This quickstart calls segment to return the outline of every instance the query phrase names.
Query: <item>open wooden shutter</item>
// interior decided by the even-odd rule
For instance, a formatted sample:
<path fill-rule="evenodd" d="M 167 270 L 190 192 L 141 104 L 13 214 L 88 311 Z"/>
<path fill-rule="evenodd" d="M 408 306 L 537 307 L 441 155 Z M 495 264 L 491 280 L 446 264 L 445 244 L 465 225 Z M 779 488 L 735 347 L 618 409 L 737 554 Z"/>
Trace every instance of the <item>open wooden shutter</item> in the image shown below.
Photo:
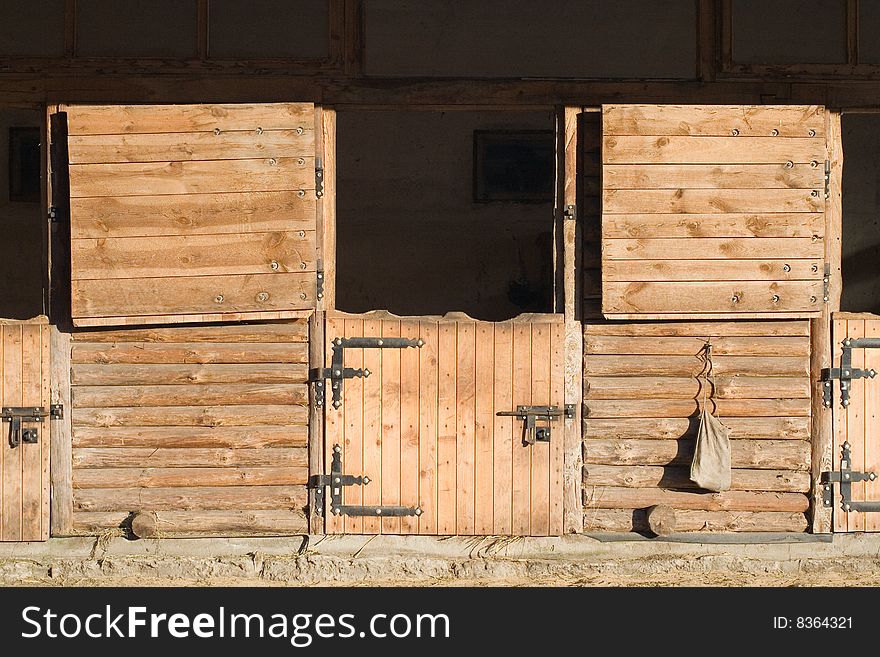
<path fill-rule="evenodd" d="M 806 317 L 818 315 L 823 305 L 825 178 L 826 150 L 824 108 L 815 106 L 701 106 L 605 105 L 602 114 L 602 310 L 605 317 L 615 319 L 668 319 L 740 317 Z"/>
<path fill-rule="evenodd" d="M 315 106 L 306 102 L 250 105 L 71 106 L 66 108 L 70 195 L 72 314 L 75 325 L 284 318 L 316 307 L 317 221 L 319 190 L 316 195 L 316 151 Z"/>

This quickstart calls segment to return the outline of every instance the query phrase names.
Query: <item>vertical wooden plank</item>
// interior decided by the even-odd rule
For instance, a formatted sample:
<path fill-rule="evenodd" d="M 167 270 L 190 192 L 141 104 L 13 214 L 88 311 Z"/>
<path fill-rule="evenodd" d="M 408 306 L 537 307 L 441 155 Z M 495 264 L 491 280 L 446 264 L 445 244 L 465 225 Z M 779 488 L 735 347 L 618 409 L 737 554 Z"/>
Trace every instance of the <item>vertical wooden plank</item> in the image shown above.
<path fill-rule="evenodd" d="M 859 379 L 852 382 L 850 404 L 847 409 L 847 439 L 851 445 L 852 459 L 851 467 L 855 471 L 865 471 L 865 439 L 866 435 L 865 418 L 865 379 Z M 847 514 L 847 531 L 851 532 L 856 531 L 860 532 L 865 530 L 865 514 L 858 512 L 852 511 Z M 848 327 L 847 336 L 854 339 L 864 337 L 865 327 L 865 320 L 847 320 Z M 857 482 L 852 484 L 852 500 L 857 501 L 865 501 L 865 482 Z M 852 354 L 852 364 L 854 368 L 863 369 L 865 349 L 853 349 Z"/>
<path fill-rule="evenodd" d="M 401 415 L 402 407 L 401 362 L 404 351 L 412 351 L 412 349 L 378 349 L 381 360 L 381 503 L 385 505 L 401 505 Z M 381 337 L 400 337 L 400 322 L 395 320 L 380 321 Z M 383 518 L 381 522 L 381 533 L 399 534 L 401 530 L 400 518 Z"/>
<path fill-rule="evenodd" d="M 530 531 L 531 535 L 549 535 L 550 479 L 549 475 L 550 463 L 550 443 L 537 443 L 529 448 L 531 455 L 530 483 L 531 495 Z M 550 326 L 546 323 L 531 323 L 531 405 L 550 405 L 551 368 L 551 343 Z"/>
<path fill-rule="evenodd" d="M 399 488 L 400 504 L 407 506 L 422 506 L 420 494 L 420 353 L 425 347 L 419 349 L 408 348 L 401 351 L 399 359 L 400 378 L 399 391 L 400 406 L 399 411 L 400 422 L 399 427 L 400 460 L 399 465 Z M 401 337 L 415 339 L 422 338 L 418 321 L 404 320 L 399 323 L 399 333 Z M 419 533 L 419 518 L 410 516 L 400 519 L 399 531 L 404 534 Z"/>
<path fill-rule="evenodd" d="M 321 476 L 324 472 L 324 408 L 315 405 L 315 385 L 309 385 L 309 429 L 308 438 L 309 472 L 310 477 Z M 309 369 L 325 367 L 325 346 L 324 341 L 325 313 L 316 310 L 309 319 Z M 317 489 L 309 489 L 309 531 L 313 534 L 324 534 L 323 509 L 318 509 L 314 501 Z M 331 393 L 326 388 L 324 393 Z"/>
<path fill-rule="evenodd" d="M 2 526 L 0 526 L 0 540 L 11 541 L 20 541 L 22 534 L 22 448 L 11 448 L 6 439 L 3 443 L 4 456 L 3 465 L 3 491 Z M 22 324 L 5 325 L 3 333 L 3 405 L 12 406 L 22 406 Z"/>
<path fill-rule="evenodd" d="M 29 423 L 25 426 L 36 428 L 38 432 L 38 444 L 21 444 L 18 449 L 21 453 L 21 540 L 28 541 L 40 540 L 42 535 L 42 444 L 50 439 L 49 435 L 51 421 L 47 419 L 42 423 Z M 21 406 L 42 406 L 48 404 L 48 398 L 43 399 L 42 390 L 42 350 L 41 325 L 36 323 L 21 324 L 22 338 L 21 382 Z"/>
<path fill-rule="evenodd" d="M 342 455 L 344 472 L 346 465 L 346 439 L 345 405 L 338 409 L 334 408 L 332 402 L 332 391 L 328 380 L 325 390 L 324 412 L 325 422 L 324 455 L 324 472 L 330 472 L 334 445 L 339 445 L 343 448 Z M 332 342 L 335 338 L 345 336 L 345 324 L 343 320 L 334 318 L 328 315 L 325 324 L 325 362 L 329 364 L 332 360 Z M 343 518 L 332 514 L 329 503 L 329 490 L 325 488 L 324 529 L 327 534 L 341 533 L 345 530 Z"/>
<path fill-rule="evenodd" d="M 457 382 L 457 327 L 455 322 L 443 321 L 438 324 L 438 426 L 437 471 L 438 490 L 437 507 L 438 521 L 437 530 L 438 534 L 451 535 L 456 533 L 457 466 L 456 462 L 457 432 L 456 404 Z"/>
<path fill-rule="evenodd" d="M 565 445 L 555 434 L 550 444 L 549 485 L 550 514 L 548 531 L 550 535 L 560 535 L 564 532 L 563 475 Z M 551 330 L 550 363 L 550 396 L 551 404 L 562 407 L 566 402 L 565 395 L 565 352 L 566 326 L 562 323 L 550 324 Z M 558 423 L 564 427 L 563 436 L 567 435 L 569 422 L 576 422 L 580 425 L 579 420 L 562 420 Z M 559 430 L 555 428 L 554 433 Z"/>
<path fill-rule="evenodd" d="M 532 448 L 523 443 L 523 421 L 514 417 L 512 433 L 512 534 L 526 536 L 530 535 L 531 502 L 530 477 Z M 531 324 L 518 322 L 513 324 L 513 407 L 532 404 L 531 372 Z"/>
<path fill-rule="evenodd" d="M 495 324 L 488 322 L 480 322 L 476 325 L 475 348 L 476 380 L 475 401 L 475 469 L 474 496 L 475 500 L 474 531 L 477 535 L 490 535 L 494 533 L 493 524 L 494 493 L 493 472 L 494 447 L 493 442 L 494 418 L 494 334 Z"/>
<path fill-rule="evenodd" d="M 40 442 L 40 489 L 40 531 L 38 540 L 46 541 L 49 537 L 50 531 L 50 463 L 52 423 L 56 421 L 50 420 L 43 433 Z M 50 325 L 41 323 L 40 342 L 41 377 L 40 384 L 40 404 L 48 408 L 51 402 L 51 340 Z"/>
<path fill-rule="evenodd" d="M 357 476 L 365 473 L 364 468 L 365 405 L 364 392 L 365 387 L 363 378 L 354 378 L 344 381 L 343 409 L 345 421 L 344 472 Z M 344 367 L 359 369 L 364 367 L 364 349 L 344 349 Z M 349 486 L 344 488 L 343 500 L 346 505 L 362 505 L 364 501 L 364 486 Z M 342 337 L 364 337 L 364 321 L 345 319 L 344 324 L 344 333 Z M 345 533 L 364 534 L 364 521 L 362 517 L 347 517 L 344 524 Z"/>
<path fill-rule="evenodd" d="M 880 386 L 868 380 L 865 387 L 865 471 L 880 472 L 880 428 L 877 423 L 880 419 Z M 880 353 L 875 349 L 864 349 L 865 369 L 880 371 Z M 865 482 L 865 496 L 867 500 L 875 501 L 880 499 L 880 481 Z M 865 338 L 880 338 L 880 320 L 865 320 Z M 872 532 L 880 531 L 880 514 L 874 513 L 865 514 L 865 530 Z"/>
<path fill-rule="evenodd" d="M 336 197 L 337 181 L 336 163 L 337 159 L 336 111 L 332 108 L 323 107 L 321 114 L 324 179 L 324 193 L 320 205 L 320 217 L 317 234 L 324 274 L 323 308 L 335 310 L 336 304 L 336 215 L 337 201 Z"/>
<path fill-rule="evenodd" d="M 852 66 L 856 66 L 859 61 L 859 14 L 858 10 L 859 4 L 859 0 L 847 0 L 846 4 L 847 24 L 847 33 L 846 37 L 847 49 L 847 63 Z"/>
<path fill-rule="evenodd" d="M 457 417 L 456 450 L 457 481 L 456 490 L 456 534 L 461 535 L 472 535 L 474 531 L 475 497 L 475 396 L 476 390 L 475 347 L 475 322 L 461 321 L 457 323 L 457 351 L 456 413 Z"/>
<path fill-rule="evenodd" d="M 840 393 L 839 380 L 834 380 L 833 385 L 833 468 L 837 469 L 840 462 L 841 447 L 847 439 L 847 425 L 848 411 L 840 406 Z M 842 353 L 841 342 L 848 332 L 848 321 L 841 319 L 833 319 L 832 333 L 833 362 L 839 363 Z M 847 532 L 847 514 L 840 507 L 838 491 L 836 489 L 833 505 L 833 532 Z"/>
<path fill-rule="evenodd" d="M 705 82 L 711 82 L 715 80 L 717 63 L 716 48 L 716 0 L 698 0 L 698 18 L 699 22 L 698 31 L 697 57 L 698 77 Z"/>
<path fill-rule="evenodd" d="M 344 2 L 344 31 L 342 36 L 343 64 L 343 70 L 346 75 L 355 76 L 362 74 L 364 67 L 364 23 L 363 0 L 335 0 L 339 2 Z"/>
<path fill-rule="evenodd" d="M 513 439 L 515 422 L 513 417 L 496 415 L 494 419 L 493 436 L 493 513 L 494 533 L 498 535 L 511 535 L 513 531 L 512 508 L 512 455 L 514 447 Z M 493 400 L 495 412 L 513 410 L 513 324 L 509 322 L 495 324 L 494 339 L 494 381 Z"/>
<path fill-rule="evenodd" d="M 51 460 L 48 453 L 43 458 L 50 461 L 51 501 L 50 517 L 51 525 L 51 535 L 56 536 L 66 536 L 72 533 L 72 516 L 73 510 L 72 487 L 72 451 L 70 373 L 70 334 L 59 331 L 54 325 L 49 328 L 51 333 L 49 350 L 51 362 L 50 389 L 50 403 L 63 405 L 64 419 L 51 421 Z"/>
<path fill-rule="evenodd" d="M 419 503 L 423 511 L 418 520 L 419 534 L 438 534 L 439 484 L 439 450 L 439 327 L 437 322 L 422 320 L 419 324 L 419 336 L 425 343 L 419 352 Z"/>
<path fill-rule="evenodd" d="M 209 9 L 208 4 L 209 0 L 197 0 L 197 58 L 202 61 L 206 60 L 209 56 L 209 42 L 208 27 Z"/>
<path fill-rule="evenodd" d="M 363 367 L 371 372 L 368 378 L 363 379 L 363 474 L 371 479 L 370 484 L 363 486 L 363 505 L 382 505 L 383 477 L 383 437 L 382 396 L 383 390 L 382 349 L 363 349 Z M 363 336 L 368 337 L 377 337 L 381 335 L 382 327 L 382 320 L 363 320 Z M 370 534 L 379 534 L 381 529 L 381 517 L 367 517 L 363 518 L 363 532 Z"/>

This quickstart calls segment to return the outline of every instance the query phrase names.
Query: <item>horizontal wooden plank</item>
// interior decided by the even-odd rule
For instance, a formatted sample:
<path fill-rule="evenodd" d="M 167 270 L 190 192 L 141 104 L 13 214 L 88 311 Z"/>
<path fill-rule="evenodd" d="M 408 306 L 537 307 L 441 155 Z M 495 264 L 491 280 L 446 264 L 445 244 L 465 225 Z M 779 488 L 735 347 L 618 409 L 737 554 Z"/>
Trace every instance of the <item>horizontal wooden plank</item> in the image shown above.
<path fill-rule="evenodd" d="M 584 438 L 589 441 L 598 440 L 673 440 L 684 439 L 693 440 L 696 435 L 698 423 L 692 418 L 617 418 L 613 419 L 589 419 L 584 421 Z M 730 439 L 765 440 L 790 440 L 807 441 L 810 437 L 810 417 L 778 417 L 774 418 L 736 417 L 725 417 L 722 422 L 730 428 Z"/>
<path fill-rule="evenodd" d="M 207 468 L 261 466 L 284 467 L 308 467 L 308 454 L 306 448 L 236 448 L 232 449 L 214 448 L 199 448 L 100 447 L 96 448 L 74 448 L 72 454 L 73 468 Z"/>
<path fill-rule="evenodd" d="M 806 315 L 819 313 L 822 307 L 823 283 L 819 280 L 815 281 L 656 282 L 603 282 L 603 312 L 607 315 L 616 314 L 660 313 L 747 312 L 802 312 Z"/>
<path fill-rule="evenodd" d="M 695 489 L 699 487 L 690 480 L 690 470 L 686 467 L 642 466 L 627 466 L 591 464 L 584 467 L 583 482 L 585 486 L 620 486 L 636 488 L 652 488 Z M 808 472 L 799 472 L 782 470 L 731 469 L 731 490 L 748 491 L 808 492 L 810 488 L 810 476 Z"/>
<path fill-rule="evenodd" d="M 607 135 L 657 135 L 730 136 L 735 129 L 740 136 L 771 136 L 776 129 L 779 137 L 823 137 L 825 133 L 824 118 L 824 107 L 812 105 L 797 106 L 725 105 L 659 105 L 622 104 L 618 105 L 604 105 L 602 109 L 602 132 Z"/>
<path fill-rule="evenodd" d="M 159 408 L 123 407 L 108 409 L 72 409 L 72 419 L 74 426 L 108 427 L 133 426 L 192 426 L 211 427 L 246 426 L 276 424 L 282 425 L 301 424 L 307 422 L 307 407 L 298 405 L 254 405 L 248 406 L 228 405 L 213 407 L 165 407 Z"/>
<path fill-rule="evenodd" d="M 94 197 L 70 199 L 71 235 L 73 239 L 115 237 L 139 237 L 167 235 L 236 234 L 290 230 L 314 230 L 316 226 L 316 200 L 312 192 L 301 198 L 296 191 L 271 191 L 267 192 L 235 192 L 211 194 Z"/>
<path fill-rule="evenodd" d="M 782 164 L 789 162 L 796 164 L 824 163 L 826 155 L 824 138 L 781 138 L 769 136 L 746 137 L 742 136 L 624 136 L 610 135 L 603 137 L 602 149 L 603 164 L 729 164 Z"/>
<path fill-rule="evenodd" d="M 584 398 L 590 400 L 613 399 L 619 400 L 630 399 L 696 399 L 702 394 L 700 383 L 695 377 L 627 376 L 606 377 L 590 376 L 584 380 Z M 784 398 L 793 399 L 810 397 L 810 383 L 807 377 L 724 376 L 715 378 L 714 395 L 716 399 L 765 399 Z"/>
<path fill-rule="evenodd" d="M 150 133 L 212 131 L 216 129 L 223 131 L 239 130 L 253 131 L 260 127 L 263 131 L 295 128 L 314 129 L 314 105 L 310 103 L 262 103 L 256 104 L 127 105 L 74 105 L 66 107 L 67 121 L 67 131 L 69 135 Z"/>
<path fill-rule="evenodd" d="M 308 376 L 308 368 L 306 364 L 270 364 L 227 365 L 223 364 L 191 365 L 157 364 L 76 364 L 71 367 L 71 382 L 75 385 L 115 386 L 211 384 L 290 384 L 305 383 Z"/>
<path fill-rule="evenodd" d="M 805 513 L 775 512 L 707 511 L 678 509 L 675 513 L 676 521 L 676 532 L 805 532 L 807 528 L 807 519 Z M 645 509 L 587 509 L 584 513 L 584 532 L 648 532 L 648 526 Z"/>
<path fill-rule="evenodd" d="M 83 407 L 166 406 L 224 405 L 229 404 L 247 405 L 252 404 L 308 404 L 308 388 L 305 383 L 293 384 L 243 384 L 154 385 L 76 386 L 72 388 L 72 402 L 75 407 Z"/>
<path fill-rule="evenodd" d="M 593 399 L 584 404 L 584 416 L 590 418 L 618 418 L 629 417 L 646 418 L 691 417 L 700 412 L 700 401 L 692 399 L 631 399 L 619 400 Z M 724 416 L 747 417 L 774 417 L 778 416 L 807 417 L 810 413 L 810 402 L 809 398 L 793 399 L 748 399 L 726 398 L 707 403 L 714 414 L 721 416 L 722 421 Z M 767 383 L 773 383 L 769 378 Z"/>
<path fill-rule="evenodd" d="M 656 359 L 646 358 L 642 355 L 586 355 L 585 360 L 585 376 L 601 375 L 608 376 L 620 375 L 657 376 L 696 376 L 704 369 L 704 362 L 695 356 L 666 356 Z M 714 374 L 720 376 L 756 375 L 770 377 L 780 376 L 785 377 L 809 376 L 809 360 L 803 357 L 716 356 L 715 356 L 713 360 Z"/>
<path fill-rule="evenodd" d="M 191 276 L 72 281 L 73 317 L 106 317 L 217 312 L 237 312 L 308 309 L 315 307 L 316 279 L 314 272 L 214 276 Z"/>
<path fill-rule="evenodd" d="M 135 342 L 180 343 L 200 342 L 221 343 L 235 343 L 244 342 L 255 343 L 264 342 L 269 343 L 308 342 L 308 322 L 303 320 L 288 322 L 280 322 L 260 324 L 241 324 L 210 326 L 185 326 L 166 328 L 134 328 L 130 329 L 74 331 L 71 335 L 71 339 L 76 342 L 95 342 L 106 343 Z"/>
<path fill-rule="evenodd" d="M 823 279 L 824 266 L 821 258 L 807 259 L 787 258 L 775 260 L 712 259 L 702 260 L 668 260 L 664 259 L 642 260 L 606 260 L 602 272 L 604 279 L 610 282 L 633 281 L 690 281 L 809 280 Z"/>
<path fill-rule="evenodd" d="M 163 448 L 228 448 L 243 449 L 293 447 L 305 447 L 308 442 L 308 427 L 304 420 L 301 424 L 288 425 L 239 427 L 225 426 L 221 428 L 213 427 L 185 426 L 167 427 L 127 425 L 123 426 L 101 427 L 74 425 L 72 433 L 73 448 L 107 447 L 120 448 L 128 447 Z"/>
<path fill-rule="evenodd" d="M 806 189 L 820 189 L 824 187 L 824 167 L 817 161 L 815 166 L 811 164 L 662 164 L 652 165 L 636 164 L 604 165 L 602 172 L 602 184 L 605 189 Z"/>
<path fill-rule="evenodd" d="M 303 364 L 308 362 L 308 345 L 303 343 L 234 343 L 230 344 L 216 343 L 155 343 L 123 342 L 117 343 L 74 343 L 71 349 L 71 361 L 75 364 L 211 364 L 288 363 Z M 220 368 L 194 368 L 191 372 L 216 372 Z M 182 373 L 188 370 L 184 367 L 180 367 Z M 247 368 L 236 368 L 240 371 Z M 203 379 L 194 382 L 208 381 Z"/>
<path fill-rule="evenodd" d="M 751 213 L 823 213 L 825 200 L 819 190 L 781 189 L 746 189 L 649 189 L 645 190 L 623 189 L 619 190 L 603 190 L 603 218 L 609 214 L 670 213 L 684 214 Z"/>
<path fill-rule="evenodd" d="M 604 440 L 588 440 L 584 442 L 584 464 L 625 465 L 652 465 L 657 466 L 690 465 L 694 452 L 694 442 L 690 440 L 625 440 L 608 439 Z M 735 439 L 730 441 L 732 468 L 745 468 L 800 471 L 810 471 L 810 445 L 808 441 L 798 440 L 753 440 Z"/>
<path fill-rule="evenodd" d="M 176 162 L 70 165 L 69 170 L 70 198 L 120 196 L 205 194 L 225 192 L 295 191 L 315 188 L 314 161 L 310 159 L 302 164 L 300 158 L 267 157 L 261 159 Z"/>
<path fill-rule="evenodd" d="M 644 508 L 659 504 L 670 506 L 677 510 L 681 509 L 715 511 L 758 511 L 805 512 L 808 508 L 809 499 L 805 494 L 751 491 L 728 491 L 716 493 L 659 489 L 643 489 L 620 487 L 605 487 L 593 486 L 584 488 L 584 503 L 587 508 L 608 508 L 627 509 Z"/>
<path fill-rule="evenodd" d="M 276 467 L 189 467 L 155 468 L 140 467 L 128 468 L 74 468 L 73 475 L 73 488 L 164 488 L 173 487 L 286 485 L 305 484 L 308 477 L 308 468 L 300 466 Z"/>
<path fill-rule="evenodd" d="M 146 510 L 203 510 L 298 509 L 307 505 L 307 489 L 303 485 L 287 486 L 186 487 L 156 488 L 73 489 L 74 511 L 123 511 L 130 512 Z"/>
<path fill-rule="evenodd" d="M 118 163 L 205 160 L 238 159 L 250 159 L 264 157 L 314 157 L 314 130 L 298 133 L 295 129 L 281 130 L 206 132 L 195 132 L 106 135 L 73 135 L 68 138 L 69 164 Z"/>
<path fill-rule="evenodd" d="M 308 520 L 301 510 L 203 511 L 156 511 L 157 537 L 170 538 L 280 536 L 299 535 L 308 533 Z M 122 527 L 130 518 L 129 512 L 73 512 L 73 530 L 79 534 L 98 534 L 107 529 Z"/>
<path fill-rule="evenodd" d="M 92 279 L 117 279 L 149 277 L 250 274 L 281 272 L 314 272 L 316 268 L 316 254 L 315 231 L 289 231 L 284 232 L 214 235 L 80 239 L 71 240 L 71 275 L 73 280 Z"/>
<path fill-rule="evenodd" d="M 79 328 L 97 328 L 165 325 L 183 325 L 193 323 L 239 322 L 274 321 L 283 321 L 307 319 L 313 314 L 314 309 L 304 309 L 300 310 L 285 310 L 241 312 L 199 313 L 152 315 L 93 317 L 74 317 L 74 327 Z"/>
<path fill-rule="evenodd" d="M 808 238 L 701 238 L 684 238 L 602 239 L 603 261 L 614 260 L 683 260 L 687 261 L 702 260 L 755 260 L 812 259 L 809 264 L 820 264 L 824 255 L 824 245 L 821 241 Z M 700 280 L 701 270 L 696 270 L 691 280 Z M 721 263 L 711 263 L 711 266 L 725 266 Z"/>
<path fill-rule="evenodd" d="M 699 321 L 677 322 L 618 322 L 584 323 L 584 336 L 658 336 L 662 337 L 693 336 L 704 338 L 708 336 L 752 336 L 759 337 L 782 336 L 800 336 L 809 337 L 809 322 L 804 320 L 779 321 L 766 320 L 762 321 L 721 321 L 705 322 Z"/>
<path fill-rule="evenodd" d="M 712 237 L 717 238 L 746 237 L 782 238 L 799 237 L 810 238 L 814 235 L 821 238 L 824 234 L 824 213 L 795 212 L 791 213 L 729 213 L 673 214 L 650 213 L 646 214 L 605 214 L 602 223 L 602 235 L 607 238 L 643 238 Z"/>
<path fill-rule="evenodd" d="M 809 356 L 810 350 L 809 340 L 802 337 L 727 336 L 722 330 L 716 333 L 707 334 L 702 337 L 621 336 L 587 335 L 584 341 L 584 354 L 659 355 L 696 355 L 702 352 L 709 339 L 713 356 L 733 355 L 744 356 Z"/>

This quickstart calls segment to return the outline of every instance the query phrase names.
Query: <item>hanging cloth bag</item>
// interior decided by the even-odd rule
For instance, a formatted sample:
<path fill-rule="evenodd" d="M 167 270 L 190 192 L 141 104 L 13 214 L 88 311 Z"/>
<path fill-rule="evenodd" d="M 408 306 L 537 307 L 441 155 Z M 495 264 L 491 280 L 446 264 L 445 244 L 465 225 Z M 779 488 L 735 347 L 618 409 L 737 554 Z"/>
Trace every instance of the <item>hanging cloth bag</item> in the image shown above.
<path fill-rule="evenodd" d="M 718 410 L 714 400 L 715 390 L 715 379 L 713 369 L 711 350 L 711 342 L 707 341 L 702 353 L 704 364 L 703 370 L 697 378 L 703 391 L 700 419 L 693 459 L 690 472 L 690 479 L 702 489 L 717 492 L 728 490 L 731 485 L 731 473 L 729 429 L 709 411 L 707 401 L 707 389 L 712 388 L 708 399 L 712 401 L 713 410 Z"/>

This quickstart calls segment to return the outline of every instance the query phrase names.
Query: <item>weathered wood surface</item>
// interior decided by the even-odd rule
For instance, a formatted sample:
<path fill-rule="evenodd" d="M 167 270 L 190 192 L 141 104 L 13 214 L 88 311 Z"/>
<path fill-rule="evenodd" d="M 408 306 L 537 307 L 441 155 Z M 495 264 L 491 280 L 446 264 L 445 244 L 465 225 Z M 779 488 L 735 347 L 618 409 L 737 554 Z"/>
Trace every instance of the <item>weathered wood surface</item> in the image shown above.
<path fill-rule="evenodd" d="M 655 536 L 668 536 L 676 531 L 676 511 L 670 507 L 663 505 L 656 505 L 649 508 L 646 513 L 646 518 L 649 529 Z"/>
<path fill-rule="evenodd" d="M 676 519 L 676 532 L 804 532 L 807 527 L 806 514 L 798 512 L 708 511 L 677 509 L 675 513 Z M 644 509 L 595 509 L 591 508 L 584 511 L 584 531 L 593 532 L 647 532 L 649 527 Z"/>
<path fill-rule="evenodd" d="M 673 489 L 694 489 L 698 488 L 690 479 L 689 467 L 680 466 L 612 465 L 591 464 L 585 467 L 584 485 L 611 486 L 622 486 L 636 488 L 662 487 Z M 732 472 L 731 490 L 749 491 L 748 490 L 807 493 L 810 488 L 810 477 L 808 472 L 788 470 L 767 470 L 736 467 Z"/>
<path fill-rule="evenodd" d="M 737 130 L 739 135 L 755 137 L 768 136 L 776 129 L 781 137 L 809 137 L 811 129 L 818 136 L 825 134 L 824 108 L 817 106 L 745 106 L 715 105 L 651 105 L 629 104 L 608 106 L 604 108 L 606 135 L 730 136 L 732 130 Z"/>
<path fill-rule="evenodd" d="M 287 510 L 173 511 L 154 511 L 155 518 L 147 525 L 143 517 L 138 525 L 144 533 L 144 538 L 169 538 L 247 536 L 261 536 L 298 535 L 308 533 L 308 524 L 304 513 L 298 509 Z M 76 514 L 74 529 L 79 533 L 99 533 L 108 528 L 123 527 L 131 520 L 128 514 L 116 512 L 82 512 Z M 146 526 L 152 526 L 153 532 L 144 531 Z"/>

